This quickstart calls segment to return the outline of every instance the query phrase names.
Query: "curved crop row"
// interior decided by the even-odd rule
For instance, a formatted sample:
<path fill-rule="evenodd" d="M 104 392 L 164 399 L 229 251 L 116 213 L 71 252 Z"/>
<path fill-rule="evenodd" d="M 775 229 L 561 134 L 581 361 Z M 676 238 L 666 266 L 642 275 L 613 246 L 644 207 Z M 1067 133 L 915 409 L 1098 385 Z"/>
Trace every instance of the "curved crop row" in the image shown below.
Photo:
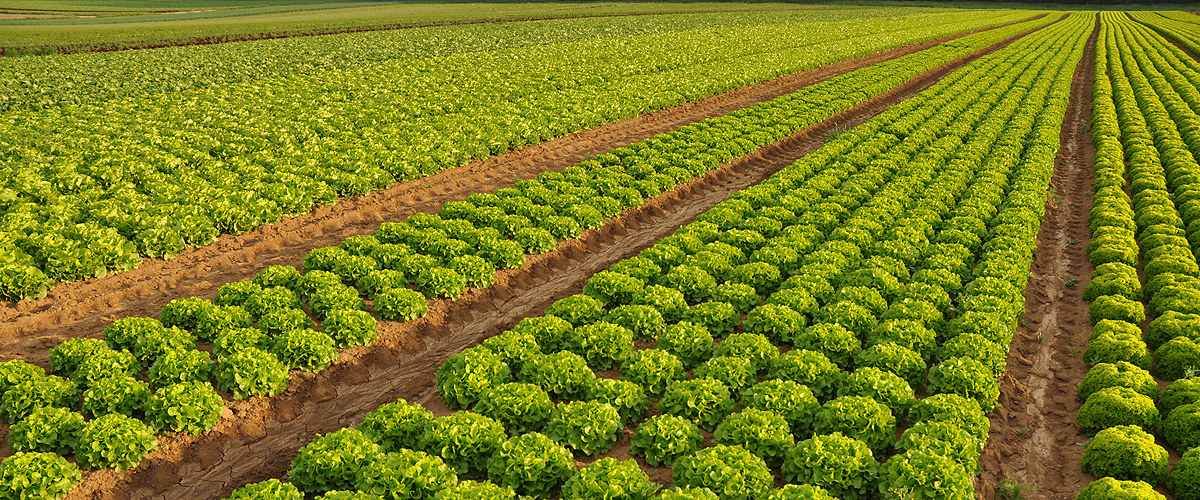
<path fill-rule="evenodd" d="M 1019 313 L 1074 69 L 1082 55 L 1092 18 L 1081 14 L 986 57 L 846 134 L 754 187 L 741 191 L 639 255 L 591 276 L 582 294 L 559 300 L 540 317 L 525 319 L 512 329 L 450 357 L 437 372 L 437 393 L 450 408 L 471 409 L 436 418 L 419 405 L 401 401 L 378 408 L 358 426 L 317 437 L 293 460 L 288 483 L 272 480 L 238 489 L 231 498 L 345 498 L 509 498 L 561 494 L 562 499 L 650 498 L 658 488 L 634 462 L 604 458 L 575 471 L 573 456 L 605 454 L 624 426 L 636 424 L 630 454 L 673 468 L 674 484 L 660 498 L 780 499 L 791 498 L 974 499 L 972 477 L 989 428 L 985 413 L 997 404 L 999 376 Z M 701 428 L 713 432 L 713 447 L 701 448 Z M 774 469 L 791 484 L 774 491 Z M 460 478 L 487 478 L 488 482 L 456 481 Z"/>
<path fill-rule="evenodd" d="M 339 196 L 360 195 L 514 148 L 730 90 L 773 77 L 944 34 L 946 25 L 931 25 L 870 37 L 810 32 L 798 23 L 578 41 L 444 56 L 30 112 L 8 113 L 0 121 L 0 301 L 39 297 L 56 282 L 81 280 L 138 267 L 145 257 L 171 259 L 186 248 L 209 245 L 220 234 L 237 234 L 336 202 Z M 1043 19 L 1001 31 L 1012 34 L 1051 21 Z"/>
<path fill-rule="evenodd" d="M 1121 16 L 1103 14 L 1097 52 L 1093 115 L 1093 141 L 1097 147 L 1095 193 L 1089 223 L 1093 238 L 1087 253 L 1095 269 L 1083 299 L 1094 302 L 1089 311 L 1094 327 L 1084 359 L 1093 366 L 1079 387 L 1078 398 L 1084 403 L 1076 419 L 1082 428 L 1095 435 L 1083 457 L 1083 470 L 1102 478 L 1085 489 L 1080 498 L 1099 498 L 1121 489 L 1144 498 L 1160 498 L 1150 487 L 1163 482 L 1181 500 L 1200 498 L 1200 454 L 1189 453 L 1168 475 L 1168 451 L 1154 442 L 1154 434 L 1160 434 L 1181 453 L 1197 445 L 1195 423 L 1200 401 L 1190 388 L 1199 383 L 1191 378 L 1200 367 L 1200 348 L 1193 342 L 1200 327 L 1200 273 L 1194 253 L 1200 233 L 1200 164 L 1196 163 L 1200 148 L 1200 96 L 1194 87 L 1200 76 L 1190 58 L 1151 31 Z M 1160 378 L 1176 381 L 1163 394 L 1151 371 Z M 1146 304 L 1152 320 L 1143 334 L 1141 325 L 1147 320 Z"/>
<path fill-rule="evenodd" d="M 446 203 L 438 215 L 418 214 L 401 223 L 384 223 L 374 236 L 355 236 L 336 247 L 317 248 L 304 259 L 303 274 L 288 266 L 272 266 L 250 280 L 222 285 L 213 301 L 196 298 L 178 299 L 166 305 L 158 318 L 123 318 L 107 326 L 103 339 L 71 339 L 50 350 L 52 375 L 19 360 L 1 364 L 0 413 L 28 438 L 13 445 L 16 450 L 83 454 L 79 443 L 55 441 L 56 421 L 85 422 L 75 408 L 98 418 L 115 412 L 126 418 L 105 417 L 126 429 L 137 428 L 140 441 L 121 463 L 79 461 L 84 466 L 125 468 L 136 464 L 153 449 L 151 431 L 204 433 L 217 422 L 224 402 L 210 382 L 236 399 L 274 395 L 288 387 L 288 370 L 322 371 L 339 355 L 336 349 L 372 343 L 377 335 L 376 319 L 364 310 L 369 307 L 380 319 L 406 321 L 425 315 L 428 297 L 458 298 L 469 287 L 490 287 L 497 269 L 521 267 L 526 255 L 553 250 L 560 240 L 578 238 L 582 230 L 596 228 L 620 212 L 707 171 L 881 93 L 921 73 L 994 42 L 998 34 L 988 32 L 840 76 L 777 99 L 679 129 L 593 158 L 559 173 L 548 173 L 497 192 L 473 194 L 467 201 Z M 126 445 L 120 438 L 90 440 L 88 446 L 101 451 Z M 197 348 L 199 343 L 212 342 L 211 352 Z M 142 416 L 148 427 L 130 416 Z"/>

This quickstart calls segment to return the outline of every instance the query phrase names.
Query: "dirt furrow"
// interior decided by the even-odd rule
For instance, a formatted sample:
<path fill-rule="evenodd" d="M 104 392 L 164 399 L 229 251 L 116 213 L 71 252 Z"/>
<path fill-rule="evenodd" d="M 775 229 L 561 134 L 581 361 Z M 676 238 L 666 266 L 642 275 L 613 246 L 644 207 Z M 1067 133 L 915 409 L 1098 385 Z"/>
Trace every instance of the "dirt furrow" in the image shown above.
<path fill-rule="evenodd" d="M 831 131 L 854 127 L 924 89 L 957 68 L 1018 38 L 1014 37 L 919 76 L 893 90 L 722 167 L 642 207 L 627 211 L 621 218 L 574 241 L 562 243 L 557 250 L 531 258 L 522 269 L 501 272 L 494 287 L 472 291 L 457 301 L 436 301 L 426 318 L 408 323 L 381 322 L 379 339 L 374 345 L 347 350 L 325 372 L 299 374 L 285 393 L 274 398 L 232 402 L 220 424 L 203 436 L 172 435 L 160 439 L 160 448 L 138 467 L 120 474 L 109 470 L 88 473 L 70 499 L 216 499 L 249 482 L 284 476 L 297 449 L 316 435 L 354 424 L 375 407 L 402 397 L 416 402 L 433 399 L 434 371 L 447 356 L 515 324 L 524 317 L 538 314 L 557 299 L 580 292 L 587 277 L 667 236 L 728 195 L 763 180 L 790 163 L 820 147 Z"/>
<path fill-rule="evenodd" d="M 23 359 L 44 364 L 48 348 L 69 337 L 97 337 L 108 322 L 126 316 L 154 316 L 172 299 L 193 296 L 211 298 L 219 285 L 248 278 L 271 264 L 297 265 L 312 248 L 338 244 L 349 236 L 372 233 L 383 221 L 401 220 L 416 212 L 436 212 L 444 202 L 464 199 L 474 192 L 489 192 L 547 171 L 557 171 L 590 157 L 706 118 L 718 116 L 795 91 L 802 87 L 869 65 L 913 53 L 965 34 L 923 42 L 786 76 L 705 99 L 527 147 L 359 197 L 344 199 L 336 206 L 320 207 L 311 212 L 237 236 L 226 235 L 208 247 L 189 250 L 171 261 L 148 261 L 136 270 L 87 281 L 59 284 L 45 299 L 0 305 L 0 359 Z"/>
<path fill-rule="evenodd" d="M 1024 486 L 1023 497 L 994 496 L 998 498 L 1072 500 L 1092 478 L 1079 469 L 1084 447 L 1079 445 L 1089 439 L 1073 421 L 1080 406 L 1075 397 L 1077 384 L 1089 370 L 1082 358 L 1091 330 L 1087 303 L 1082 300 L 1082 292 L 1089 282 L 1092 268 L 1085 251 L 1090 238 L 1087 219 L 1092 203 L 1090 195 L 1094 178 L 1092 167 L 1095 156 L 1090 129 L 1095 51 L 1099 20 L 1076 71 L 1047 203 L 1026 293 L 1025 313 L 1012 343 L 1005 376 L 1001 381 L 1001 406 L 991 416 L 989 442 L 981 462 L 981 473 L 977 489 L 980 498 L 990 499 L 1007 484 Z"/>

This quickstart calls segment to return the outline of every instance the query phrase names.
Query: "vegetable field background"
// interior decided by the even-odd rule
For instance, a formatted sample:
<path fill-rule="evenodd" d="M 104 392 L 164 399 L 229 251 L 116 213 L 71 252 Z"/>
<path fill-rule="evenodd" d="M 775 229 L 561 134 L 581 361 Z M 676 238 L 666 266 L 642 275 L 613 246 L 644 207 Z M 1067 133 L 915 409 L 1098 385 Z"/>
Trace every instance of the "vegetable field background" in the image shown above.
<path fill-rule="evenodd" d="M 472 499 L 1200 499 L 1200 135 L 1200 14 L 1176 10 L 1053 11 L 1010 8 L 707 3 L 421 4 L 56 2 L 0 6 L 0 498 Z"/>

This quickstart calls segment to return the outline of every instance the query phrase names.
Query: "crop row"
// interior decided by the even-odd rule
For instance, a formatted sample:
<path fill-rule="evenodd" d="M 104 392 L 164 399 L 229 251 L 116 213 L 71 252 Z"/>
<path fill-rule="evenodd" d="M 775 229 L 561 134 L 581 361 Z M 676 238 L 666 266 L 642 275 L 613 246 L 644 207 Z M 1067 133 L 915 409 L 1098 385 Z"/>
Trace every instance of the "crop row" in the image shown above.
<path fill-rule="evenodd" d="M 857 38 L 842 32 L 833 37 L 802 30 L 804 24 L 782 24 L 593 40 L 460 54 L 68 107 L 3 115 L 0 136 L 0 300 L 40 297 L 54 282 L 79 280 L 134 268 L 146 257 L 170 259 L 189 247 L 205 246 L 222 233 L 238 234 L 337 201 L 339 196 L 359 195 L 516 147 L 733 89 L 769 78 L 943 34 L 946 25 L 920 26 L 903 31 Z M 1050 21 L 1044 19 L 983 34 L 994 38 Z"/>
<path fill-rule="evenodd" d="M 1165 34 L 1195 54 L 1200 54 L 1200 24 L 1196 24 L 1200 17 L 1181 13 L 1155 12 L 1145 12 L 1135 11 L 1128 13 L 1129 17 L 1147 26 L 1155 29 Z M 1184 16 L 1189 16 L 1193 19 L 1189 22 Z"/>
<path fill-rule="evenodd" d="M 1164 498 L 1151 488 L 1164 481 L 1176 499 L 1200 499 L 1200 452 L 1188 451 L 1200 443 L 1195 423 L 1200 422 L 1200 379 L 1191 378 L 1200 367 L 1200 347 L 1194 342 L 1200 330 L 1200 270 L 1194 253 L 1200 240 L 1200 121 L 1199 65 L 1155 33 L 1123 16 L 1103 14 L 1097 50 L 1093 116 L 1093 141 L 1096 147 L 1094 198 L 1089 223 L 1092 236 L 1087 255 L 1095 268 L 1083 299 L 1091 301 L 1090 316 L 1094 326 L 1084 358 L 1092 367 L 1076 393 L 1083 404 L 1075 420 L 1087 433 L 1096 435 L 1085 448 L 1083 471 L 1103 478 L 1087 486 L 1080 498 L 1108 498 L 1122 490 L 1131 498 Z M 1154 435 L 1160 433 L 1170 445 L 1185 455 L 1168 475 L 1168 451 L 1155 443 Z M 1175 381 L 1163 392 L 1151 372 L 1156 376 Z M 1146 303 L 1153 319 L 1142 333 L 1147 318 Z M 1139 278 L 1139 265 L 1146 284 Z"/>
<path fill-rule="evenodd" d="M 582 230 L 600 227 L 604 221 L 676 185 L 894 87 L 916 75 L 994 42 L 997 34 L 987 32 L 853 72 L 764 103 L 692 125 L 599 156 L 559 173 L 548 173 L 497 192 L 474 194 L 467 201 L 446 203 L 438 215 L 418 214 L 401 223 L 384 223 L 374 236 L 354 236 L 339 246 L 316 249 L 303 260 L 303 275 L 291 266 L 271 266 L 251 280 L 221 285 L 213 301 L 196 298 L 178 299 L 165 306 L 158 318 L 124 318 L 107 325 L 103 339 L 71 339 L 50 350 L 52 376 L 20 360 L 1 364 L 0 414 L 14 424 L 10 439 L 18 452 L 74 452 L 81 466 L 125 468 L 135 465 L 154 448 L 153 431 L 204 433 L 218 421 L 224 402 L 209 382 L 236 398 L 274 395 L 288 387 L 288 369 L 323 371 L 338 355 L 337 348 L 369 344 L 377 337 L 376 319 L 363 310 L 369 305 L 379 319 L 408 321 L 425 315 L 428 297 L 458 298 L 469 287 L 489 287 L 498 268 L 518 268 L 528 254 L 552 251 L 560 240 L 578 238 Z M 74 431 L 59 432 L 68 421 Z M 97 418 L 85 423 L 82 412 Z M 198 348 L 211 341 L 210 352 Z"/>
<path fill-rule="evenodd" d="M 847 25 L 870 19 L 856 35 L 868 37 L 936 23 L 968 30 L 1016 21 L 1035 15 L 1029 12 L 987 13 L 966 17 L 959 13 L 935 12 L 925 9 L 888 10 L 863 8 L 740 12 L 552 20 L 533 22 L 495 23 L 381 31 L 187 47 L 64 56 L 0 58 L 0 112 L 41 109 L 264 80 L 401 61 L 584 40 L 629 38 L 635 36 L 718 29 L 733 30 L 745 27 L 802 23 L 812 34 L 807 36 L 811 43 L 842 37 Z"/>
<path fill-rule="evenodd" d="M 367 415 L 359 426 L 321 436 L 300 450 L 289 473 L 290 484 L 273 479 L 237 490 L 230 498 L 499 498 L 534 497 L 647 499 L 659 488 L 635 462 L 603 457 L 576 471 L 574 457 L 603 455 L 613 447 L 625 426 L 636 425 L 629 452 L 652 466 L 671 465 L 674 487 L 659 495 L 670 499 L 974 499 L 972 479 L 999 393 L 997 381 L 1018 319 L 1074 69 L 1082 55 L 1093 17 L 1079 14 L 982 59 L 833 141 L 760 184 L 737 193 L 647 250 L 589 278 L 583 293 L 560 300 L 538 316 L 449 358 L 437 372 L 437 394 L 450 409 L 472 409 L 438 417 L 419 405 L 397 400 Z M 791 484 L 773 491 L 775 469 Z"/>

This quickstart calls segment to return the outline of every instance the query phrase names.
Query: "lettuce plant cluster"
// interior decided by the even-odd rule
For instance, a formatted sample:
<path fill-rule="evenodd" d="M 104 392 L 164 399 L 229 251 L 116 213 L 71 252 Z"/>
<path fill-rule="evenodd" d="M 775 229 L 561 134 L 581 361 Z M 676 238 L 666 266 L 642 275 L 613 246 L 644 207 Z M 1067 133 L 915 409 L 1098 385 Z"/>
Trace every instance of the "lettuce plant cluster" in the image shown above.
<path fill-rule="evenodd" d="M 1075 420 L 1094 436 L 1083 456 L 1083 471 L 1106 477 L 1085 488 L 1079 498 L 1162 498 L 1150 488 L 1167 480 L 1167 488 L 1178 498 L 1197 498 L 1189 460 L 1182 461 L 1167 479 L 1166 450 L 1154 443 L 1154 434 L 1160 434 L 1180 453 L 1200 444 L 1195 427 L 1200 418 L 1196 408 L 1200 398 L 1192 378 L 1200 368 L 1200 307 L 1200 271 L 1195 256 L 1200 217 L 1200 184 L 1196 180 L 1200 166 L 1192 155 L 1173 154 L 1176 150 L 1200 147 L 1194 126 L 1182 125 L 1196 119 L 1194 113 L 1181 113 L 1181 107 L 1196 101 L 1195 93 L 1177 92 L 1186 75 L 1175 71 L 1140 71 L 1136 68 L 1172 64 L 1188 57 L 1147 27 L 1117 16 L 1103 15 L 1099 27 L 1096 67 L 1105 69 L 1095 77 L 1092 137 L 1097 149 L 1093 204 L 1088 220 L 1092 238 L 1086 252 L 1095 269 L 1082 297 L 1092 303 L 1090 311 L 1094 328 L 1083 358 L 1094 366 L 1079 387 L 1078 398 L 1084 403 Z M 1166 391 L 1160 391 L 1152 375 L 1174 381 Z M 1140 326 L 1147 318 L 1152 319 L 1144 332 Z M 1156 28 L 1170 32 L 1173 26 L 1161 25 Z M 1138 275 L 1138 265 L 1142 266 L 1144 281 Z"/>

